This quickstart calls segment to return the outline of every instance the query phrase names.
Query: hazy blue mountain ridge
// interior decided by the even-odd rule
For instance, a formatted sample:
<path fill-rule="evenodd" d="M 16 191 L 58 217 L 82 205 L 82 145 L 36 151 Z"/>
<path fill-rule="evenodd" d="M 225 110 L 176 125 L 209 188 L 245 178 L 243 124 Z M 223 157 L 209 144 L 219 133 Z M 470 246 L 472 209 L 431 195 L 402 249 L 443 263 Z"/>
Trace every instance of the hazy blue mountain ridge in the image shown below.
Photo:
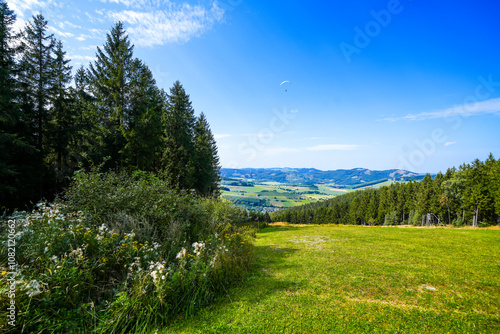
<path fill-rule="evenodd" d="M 324 171 L 313 168 L 245 168 L 241 169 L 221 168 L 221 176 L 224 178 L 234 178 L 245 179 L 260 182 L 275 182 L 295 184 L 309 183 L 316 184 L 332 184 L 348 186 L 377 181 L 392 180 L 401 181 L 413 179 L 419 179 L 424 176 L 410 171 L 394 169 L 386 170 L 371 170 L 363 168 L 347 169 L 343 169 Z"/>

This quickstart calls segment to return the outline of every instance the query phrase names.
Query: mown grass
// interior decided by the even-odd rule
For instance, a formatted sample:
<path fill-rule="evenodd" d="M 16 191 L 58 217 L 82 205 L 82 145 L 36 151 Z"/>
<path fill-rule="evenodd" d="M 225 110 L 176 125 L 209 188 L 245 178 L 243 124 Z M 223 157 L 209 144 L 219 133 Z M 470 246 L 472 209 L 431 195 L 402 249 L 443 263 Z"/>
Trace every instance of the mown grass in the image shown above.
<path fill-rule="evenodd" d="M 500 333 L 500 231 L 496 230 L 396 228 L 341 226 L 309 226 L 305 227 L 275 226 L 260 231 L 256 241 L 256 270 L 244 285 L 229 291 L 224 301 L 202 310 L 195 317 L 179 318 L 160 333 Z"/>

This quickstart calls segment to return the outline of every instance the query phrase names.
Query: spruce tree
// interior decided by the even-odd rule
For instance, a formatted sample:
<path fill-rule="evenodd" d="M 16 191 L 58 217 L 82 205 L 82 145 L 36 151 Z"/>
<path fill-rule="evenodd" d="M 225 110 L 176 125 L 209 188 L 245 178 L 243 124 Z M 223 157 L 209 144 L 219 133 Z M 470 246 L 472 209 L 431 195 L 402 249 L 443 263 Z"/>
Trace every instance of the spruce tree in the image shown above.
<path fill-rule="evenodd" d="M 106 42 L 102 49 L 97 47 L 96 61 L 90 65 L 90 71 L 91 89 L 96 101 L 96 117 L 95 122 L 99 124 L 98 139 L 97 165 L 109 157 L 106 167 L 122 167 L 124 163 L 122 155 L 122 151 L 126 144 L 125 133 L 130 130 L 130 113 L 131 67 L 133 63 L 133 48 L 121 22 L 117 22 L 107 37 Z"/>
<path fill-rule="evenodd" d="M 72 79 L 70 62 L 66 57 L 66 52 L 64 52 L 62 42 L 58 41 L 55 46 L 53 67 L 52 71 L 53 75 L 53 85 L 51 91 L 52 114 L 48 128 L 50 143 L 48 147 L 50 151 L 47 161 L 51 166 L 56 176 L 56 181 L 59 188 L 69 181 L 69 178 L 76 167 L 76 160 L 74 156 L 75 152 L 71 146 L 75 141 L 71 139 L 76 135 L 77 125 L 77 120 L 74 114 L 73 104 L 71 100 L 69 85 Z"/>
<path fill-rule="evenodd" d="M 433 192 L 432 185 L 433 180 L 430 174 L 426 174 L 423 180 L 418 184 L 418 188 L 416 193 L 415 204 L 415 211 L 418 218 L 421 219 L 422 215 L 426 215 L 430 213 L 431 207 L 431 197 Z"/>
<path fill-rule="evenodd" d="M 32 22 L 27 23 L 24 33 L 24 37 L 21 48 L 22 54 L 20 62 L 21 70 L 20 76 L 24 98 L 25 116 L 33 131 L 33 143 L 43 158 L 46 142 L 46 125 L 50 118 L 51 90 L 53 89 L 54 81 L 53 71 L 54 67 L 54 61 L 53 57 L 55 45 L 53 34 L 47 34 L 48 23 L 41 14 L 34 16 Z"/>
<path fill-rule="evenodd" d="M 15 65 L 14 61 L 15 51 L 12 46 L 13 40 L 13 36 L 11 30 L 16 18 L 12 10 L 10 10 L 5 2 L 1 0 L 0 5 L 0 159 L 0 176 L 3 180 L 0 184 L 0 193 L 5 195 L 14 193 L 15 187 L 10 182 L 6 182 L 6 178 L 14 176 L 16 173 L 15 161 L 13 156 L 17 146 L 18 136 L 12 130 L 17 124 L 19 117 L 19 110 L 15 104 L 16 97 L 14 88 L 16 83 L 15 78 Z M 0 196 L 2 200 L 8 196 Z"/>
<path fill-rule="evenodd" d="M 9 9 L 5 1 L 1 0 L 0 5 L 0 181 L 0 204 L 9 209 L 21 207 L 23 203 L 34 199 L 33 187 L 29 182 L 33 175 L 31 165 L 26 158 L 34 153 L 34 147 L 27 143 L 26 138 L 31 133 L 23 121 L 22 112 L 18 103 L 19 98 L 17 77 L 18 69 L 14 60 L 17 52 L 14 43 L 17 36 L 11 31 L 16 19 L 13 11 Z"/>
<path fill-rule="evenodd" d="M 20 87 L 20 95 L 19 99 L 23 114 L 23 121 L 27 127 L 27 143 L 35 147 L 37 152 L 26 157 L 31 163 L 29 176 L 33 179 L 30 182 L 36 193 L 36 200 L 46 197 L 50 197 L 51 193 L 50 187 L 53 182 L 53 177 L 44 161 L 48 151 L 47 147 L 51 140 L 47 136 L 47 125 L 51 118 L 51 93 L 54 83 L 54 78 L 53 74 L 54 62 L 53 58 L 55 42 L 52 34 L 47 34 L 48 27 L 47 22 L 41 14 L 32 17 L 32 21 L 28 22 L 23 33 L 23 38 L 21 46 L 19 81 Z"/>
<path fill-rule="evenodd" d="M 178 189 L 194 189 L 195 183 L 196 157 L 194 139 L 194 129 L 196 120 L 189 96 L 185 91 L 179 81 L 176 81 L 171 89 L 168 98 L 168 103 L 167 112 L 165 116 L 165 149 L 163 155 L 163 165 L 166 172 L 170 179 L 171 186 Z"/>
<path fill-rule="evenodd" d="M 122 152 L 123 158 L 127 165 L 137 169 L 149 171 L 158 171 L 160 168 L 160 162 L 163 146 L 163 129 L 162 118 L 165 111 L 165 96 L 158 88 L 151 72 L 147 66 L 137 59 L 133 63 L 131 76 L 130 105 L 131 111 L 126 121 L 129 126 L 129 130 L 124 132 L 124 136 L 126 140 L 126 144 Z"/>
<path fill-rule="evenodd" d="M 196 121 L 195 130 L 195 152 L 196 156 L 195 173 L 195 189 L 199 195 L 206 196 L 219 196 L 220 192 L 220 167 L 216 143 L 204 114 L 202 112 Z"/>
<path fill-rule="evenodd" d="M 90 77 L 89 73 L 82 66 L 75 71 L 74 80 L 74 87 L 71 92 L 71 99 L 74 118 L 75 123 L 71 146 L 76 152 L 80 152 L 76 156 L 77 160 L 85 167 L 89 167 L 94 161 L 98 161 L 100 156 L 99 141 L 98 143 L 100 124 L 95 120 L 98 120 L 96 104 L 93 95 L 91 94 Z"/>

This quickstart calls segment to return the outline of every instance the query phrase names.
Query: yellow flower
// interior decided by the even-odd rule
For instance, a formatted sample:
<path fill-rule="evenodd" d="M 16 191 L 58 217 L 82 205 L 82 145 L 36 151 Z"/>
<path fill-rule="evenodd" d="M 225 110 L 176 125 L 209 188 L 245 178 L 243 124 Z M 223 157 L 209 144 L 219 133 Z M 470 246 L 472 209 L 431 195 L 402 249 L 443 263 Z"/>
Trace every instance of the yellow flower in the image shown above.
<path fill-rule="evenodd" d="M 8 273 L 6 272 L 8 271 L 3 270 L 1 273 L 2 276 Z"/>
<path fill-rule="evenodd" d="M 84 237 L 86 237 L 92 233 L 90 230 L 84 233 Z"/>
<path fill-rule="evenodd" d="M 102 260 L 103 263 L 107 262 L 107 259 L 103 257 Z"/>
<path fill-rule="evenodd" d="M 112 236 L 113 237 L 119 236 L 119 234 L 117 233 L 113 233 Z"/>

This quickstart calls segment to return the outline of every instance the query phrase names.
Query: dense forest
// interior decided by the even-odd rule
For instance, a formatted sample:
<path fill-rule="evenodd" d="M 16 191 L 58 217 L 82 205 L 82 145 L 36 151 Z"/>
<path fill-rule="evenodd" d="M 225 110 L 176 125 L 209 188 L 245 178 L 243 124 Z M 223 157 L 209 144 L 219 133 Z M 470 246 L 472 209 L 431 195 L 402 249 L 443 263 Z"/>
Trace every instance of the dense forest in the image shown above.
<path fill-rule="evenodd" d="M 311 223 L 320 224 L 391 225 L 403 224 L 424 225 L 452 224 L 456 226 L 469 225 L 474 226 L 500 224 L 500 160 L 495 160 L 491 154 L 485 161 L 476 160 L 470 164 L 463 164 L 459 169 L 451 168 L 447 170 L 445 174 L 439 173 L 433 178 L 428 173 L 421 182 L 410 181 L 405 183 L 396 183 L 376 189 L 361 190 L 336 197 L 326 201 L 309 204 L 272 213 L 271 217 L 273 221 L 284 221 L 292 223 L 305 224 Z"/>
<path fill-rule="evenodd" d="M 0 210 L 26 209 L 42 199 L 50 201 L 70 183 L 76 171 L 93 169 L 104 172 L 112 170 L 142 171 L 164 176 L 173 188 L 192 191 L 201 196 L 219 195 L 220 169 L 216 144 L 205 115 L 196 116 L 189 97 L 179 81 L 175 82 L 168 93 L 158 87 L 148 66 L 134 56 L 131 43 L 122 23 L 117 22 L 107 35 L 105 45 L 96 49 L 96 60 L 86 68 L 82 66 L 73 72 L 62 43 L 48 32 L 48 23 L 41 14 L 32 17 L 20 34 L 12 30 L 16 17 L 4 0 L 0 2 Z"/>

